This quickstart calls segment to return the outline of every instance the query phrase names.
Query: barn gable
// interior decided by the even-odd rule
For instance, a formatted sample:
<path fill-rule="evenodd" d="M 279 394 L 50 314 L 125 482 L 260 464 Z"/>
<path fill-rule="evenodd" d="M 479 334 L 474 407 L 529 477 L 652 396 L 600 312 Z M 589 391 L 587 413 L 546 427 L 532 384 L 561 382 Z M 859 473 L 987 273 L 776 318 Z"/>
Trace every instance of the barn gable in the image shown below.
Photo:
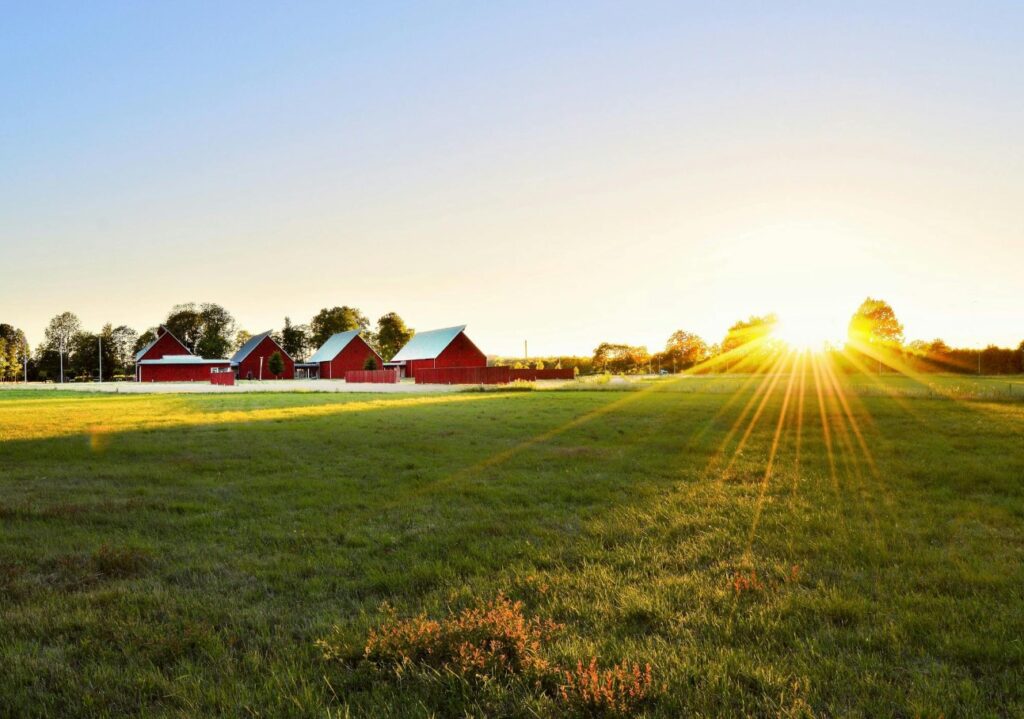
<path fill-rule="evenodd" d="M 135 362 L 137 363 L 143 360 L 154 360 L 170 355 L 193 355 L 191 351 L 162 324 L 157 329 L 155 338 L 148 344 L 137 352 L 135 356 Z"/>

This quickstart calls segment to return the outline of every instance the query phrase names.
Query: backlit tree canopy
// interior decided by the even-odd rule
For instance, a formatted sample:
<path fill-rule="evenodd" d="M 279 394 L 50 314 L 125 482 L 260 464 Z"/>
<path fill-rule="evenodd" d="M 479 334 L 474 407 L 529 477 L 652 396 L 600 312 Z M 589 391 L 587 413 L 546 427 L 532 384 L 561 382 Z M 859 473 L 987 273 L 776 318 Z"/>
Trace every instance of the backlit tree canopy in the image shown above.
<path fill-rule="evenodd" d="M 850 340 L 854 343 L 863 342 L 876 344 L 901 345 L 904 339 L 903 326 L 897 319 L 894 310 L 886 301 L 868 297 L 860 306 L 851 319 L 848 332 Z"/>
<path fill-rule="evenodd" d="M 702 338 L 695 334 L 682 330 L 677 330 L 668 339 L 662 359 L 665 363 L 670 363 L 677 369 L 687 369 L 705 360 L 708 355 L 708 347 Z"/>

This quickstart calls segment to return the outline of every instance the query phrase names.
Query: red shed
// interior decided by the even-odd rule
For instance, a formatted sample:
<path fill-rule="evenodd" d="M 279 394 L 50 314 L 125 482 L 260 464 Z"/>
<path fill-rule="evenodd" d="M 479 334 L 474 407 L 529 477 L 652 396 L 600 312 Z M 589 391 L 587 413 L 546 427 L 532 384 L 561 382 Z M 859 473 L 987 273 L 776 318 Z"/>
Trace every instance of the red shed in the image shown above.
<path fill-rule="evenodd" d="M 373 357 L 377 369 L 383 369 L 383 359 L 361 336 L 357 329 L 332 335 L 315 353 L 307 362 L 319 364 L 319 379 L 344 379 L 347 371 L 364 370 L 368 359 Z"/>
<path fill-rule="evenodd" d="M 486 356 L 465 334 L 465 325 L 418 333 L 403 347 L 387 365 L 399 369 L 404 377 L 415 377 L 417 368 L 446 368 L 485 367 L 487 363 Z"/>
<path fill-rule="evenodd" d="M 142 359 L 137 364 L 138 381 L 143 382 L 210 382 L 212 369 L 225 369 L 231 367 L 228 359 L 205 359 L 189 354 L 184 355 L 166 355 L 157 359 Z"/>
<path fill-rule="evenodd" d="M 136 381 L 142 381 L 142 366 L 140 362 L 157 360 L 169 355 L 182 356 L 192 356 L 192 352 L 164 326 L 160 325 L 157 329 L 155 338 L 148 344 L 137 352 L 135 356 L 136 370 Z"/>
<path fill-rule="evenodd" d="M 230 360 L 231 366 L 235 368 L 237 376 L 241 379 L 294 379 L 295 369 L 294 359 L 272 338 L 270 330 L 251 338 L 240 348 Z M 284 362 L 284 370 L 281 374 L 276 376 L 272 375 L 269 369 L 269 358 L 275 352 L 279 352 Z"/>

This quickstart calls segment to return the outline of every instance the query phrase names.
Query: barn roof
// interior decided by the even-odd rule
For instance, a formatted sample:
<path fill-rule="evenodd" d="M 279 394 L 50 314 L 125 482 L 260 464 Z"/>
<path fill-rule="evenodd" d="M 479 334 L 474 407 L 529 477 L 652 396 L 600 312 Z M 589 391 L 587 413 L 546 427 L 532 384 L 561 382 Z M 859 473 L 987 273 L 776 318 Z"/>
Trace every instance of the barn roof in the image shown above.
<path fill-rule="evenodd" d="M 177 341 L 179 345 L 187 351 L 189 349 L 163 325 L 159 325 L 156 332 L 155 338 L 135 354 L 135 361 L 139 362 L 144 355 L 166 334 L 168 334 Z"/>
<path fill-rule="evenodd" d="M 245 359 L 266 337 L 270 336 L 271 331 L 267 331 L 253 336 L 240 347 L 231 358 L 230 361 L 235 364 L 239 363 Z"/>
<path fill-rule="evenodd" d="M 325 362 L 333 359 L 356 337 L 360 334 L 360 330 L 351 330 L 335 334 L 328 338 L 320 348 L 309 358 L 308 362 L 312 363 Z"/>
<path fill-rule="evenodd" d="M 434 359 L 441 354 L 456 337 L 465 330 L 466 325 L 457 326 L 416 333 L 404 347 L 392 358 L 391 363 L 398 363 L 413 360 Z"/>
<path fill-rule="evenodd" d="M 226 359 L 207 359 L 189 354 L 183 355 L 166 355 L 162 358 L 149 360 L 140 360 L 137 364 L 150 365 L 167 365 L 190 364 L 225 364 L 230 361 Z"/>

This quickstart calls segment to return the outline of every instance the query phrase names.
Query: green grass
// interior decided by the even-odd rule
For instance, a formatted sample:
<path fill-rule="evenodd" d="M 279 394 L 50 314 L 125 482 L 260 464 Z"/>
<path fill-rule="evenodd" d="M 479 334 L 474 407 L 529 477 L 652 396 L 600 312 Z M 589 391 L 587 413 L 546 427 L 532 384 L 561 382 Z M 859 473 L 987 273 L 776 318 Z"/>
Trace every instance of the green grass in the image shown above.
<path fill-rule="evenodd" d="M 438 617 L 501 592 L 524 601 L 528 614 L 565 623 L 565 630 L 547 650 L 552 661 L 650 662 L 665 691 L 645 709 L 650 716 L 1020 716 L 1024 701 L 1024 403 L 852 392 L 824 399 L 827 439 L 813 383 L 808 381 L 802 414 L 796 383 L 786 408 L 783 378 L 761 406 L 755 382 L 732 380 L 730 391 L 682 391 L 683 384 L 651 383 L 646 391 L 472 393 L 440 396 L 298 395 L 107 396 L 21 392 L 0 392 L 0 716 L 549 716 L 561 713 L 554 699 L 515 682 L 484 683 L 420 669 L 372 672 L 365 664 L 324 662 L 314 642 L 333 630 L 358 653 L 385 600 L 405 616 L 423 611 Z M 754 572 L 761 587 L 737 592 L 734 581 Z M 779 445 L 766 475 L 774 436 Z"/>

